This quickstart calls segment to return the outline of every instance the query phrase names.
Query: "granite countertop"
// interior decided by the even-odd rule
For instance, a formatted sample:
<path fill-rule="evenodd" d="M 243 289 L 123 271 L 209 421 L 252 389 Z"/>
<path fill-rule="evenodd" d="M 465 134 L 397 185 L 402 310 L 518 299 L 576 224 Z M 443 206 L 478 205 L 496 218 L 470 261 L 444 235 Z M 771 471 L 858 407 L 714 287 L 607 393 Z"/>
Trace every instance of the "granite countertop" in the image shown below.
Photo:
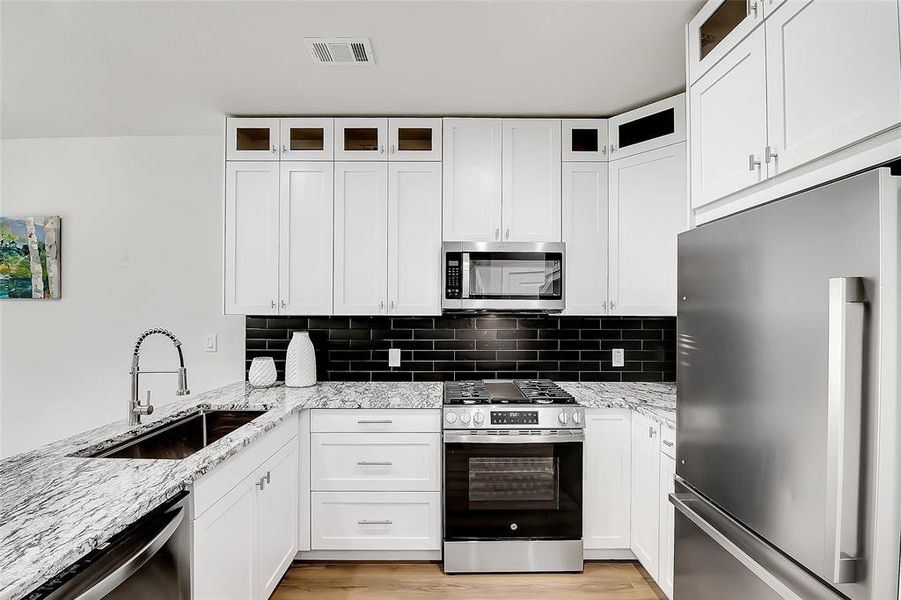
<path fill-rule="evenodd" d="M 206 473 L 300 410 L 324 408 L 440 408 L 442 403 L 442 383 L 378 382 L 328 382 L 309 388 L 287 388 L 283 386 L 255 390 L 242 381 L 164 405 L 140 425 L 129 427 L 124 419 L 0 461 L 0 600 L 16 599 L 34 589 L 179 492 Z M 202 408 L 266 410 L 264 415 L 183 460 L 94 459 L 77 456 L 105 448 L 165 422 L 171 421 Z M 671 427 L 675 427 L 675 384 L 613 383 L 564 383 L 560 383 L 582 406 L 628 408 L 642 413 Z"/>

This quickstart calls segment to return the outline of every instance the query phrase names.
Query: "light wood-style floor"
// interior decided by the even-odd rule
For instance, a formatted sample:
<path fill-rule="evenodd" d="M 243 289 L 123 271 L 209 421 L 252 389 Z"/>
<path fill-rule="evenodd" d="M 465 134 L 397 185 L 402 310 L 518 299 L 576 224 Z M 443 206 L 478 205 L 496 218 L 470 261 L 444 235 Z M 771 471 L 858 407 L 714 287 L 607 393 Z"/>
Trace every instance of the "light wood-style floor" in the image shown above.
<path fill-rule="evenodd" d="M 457 600 L 655 600 L 666 598 L 637 562 L 586 562 L 583 574 L 444 575 L 439 564 L 427 563 L 295 563 L 289 570 L 270 600 L 428 600 L 432 599 Z"/>

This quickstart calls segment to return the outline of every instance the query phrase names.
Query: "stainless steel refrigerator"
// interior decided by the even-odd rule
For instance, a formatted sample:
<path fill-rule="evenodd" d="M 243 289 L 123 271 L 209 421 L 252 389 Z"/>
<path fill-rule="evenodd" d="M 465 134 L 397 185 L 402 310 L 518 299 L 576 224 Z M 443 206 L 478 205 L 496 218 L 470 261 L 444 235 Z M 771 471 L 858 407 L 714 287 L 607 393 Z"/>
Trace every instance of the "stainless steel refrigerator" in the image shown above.
<path fill-rule="evenodd" d="M 678 297 L 678 375 L 676 492 L 669 497 L 675 508 L 675 600 L 733 600 L 779 598 L 897 600 L 901 535 L 901 485 L 899 315 L 901 177 L 882 167 L 692 229 L 679 236 Z"/>

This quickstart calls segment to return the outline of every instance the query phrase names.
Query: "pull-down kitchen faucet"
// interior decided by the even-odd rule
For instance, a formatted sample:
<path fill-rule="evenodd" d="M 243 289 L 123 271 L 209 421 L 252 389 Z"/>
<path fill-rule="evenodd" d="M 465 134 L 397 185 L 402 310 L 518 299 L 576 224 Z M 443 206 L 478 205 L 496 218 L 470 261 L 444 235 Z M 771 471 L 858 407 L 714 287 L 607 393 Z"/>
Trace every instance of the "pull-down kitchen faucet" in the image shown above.
<path fill-rule="evenodd" d="M 139 397 L 139 374 L 176 374 L 178 378 L 178 388 L 176 392 L 177 396 L 186 396 L 191 392 L 187 387 L 187 374 L 180 342 L 169 330 L 157 328 L 147 330 L 139 336 L 135 345 L 130 373 L 131 377 L 131 396 L 128 409 L 129 426 L 139 424 L 141 415 L 150 415 L 153 411 L 153 407 L 150 401 L 150 391 L 147 392 L 147 404 L 141 404 Z M 141 346 L 145 339 L 154 334 L 163 335 L 171 339 L 178 353 L 179 367 L 176 371 L 140 371 L 139 366 L 139 357 Z"/>

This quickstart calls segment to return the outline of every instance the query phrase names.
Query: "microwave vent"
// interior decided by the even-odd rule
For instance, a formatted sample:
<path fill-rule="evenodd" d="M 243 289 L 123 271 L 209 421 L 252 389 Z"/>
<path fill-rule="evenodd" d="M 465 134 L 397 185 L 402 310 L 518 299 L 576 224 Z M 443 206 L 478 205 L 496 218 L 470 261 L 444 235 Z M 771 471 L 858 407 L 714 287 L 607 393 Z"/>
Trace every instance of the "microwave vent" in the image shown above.
<path fill-rule="evenodd" d="M 313 59 L 317 64 L 338 65 L 354 64 L 359 65 L 373 65 L 375 62 L 369 38 L 320 38 L 304 38 Z"/>

